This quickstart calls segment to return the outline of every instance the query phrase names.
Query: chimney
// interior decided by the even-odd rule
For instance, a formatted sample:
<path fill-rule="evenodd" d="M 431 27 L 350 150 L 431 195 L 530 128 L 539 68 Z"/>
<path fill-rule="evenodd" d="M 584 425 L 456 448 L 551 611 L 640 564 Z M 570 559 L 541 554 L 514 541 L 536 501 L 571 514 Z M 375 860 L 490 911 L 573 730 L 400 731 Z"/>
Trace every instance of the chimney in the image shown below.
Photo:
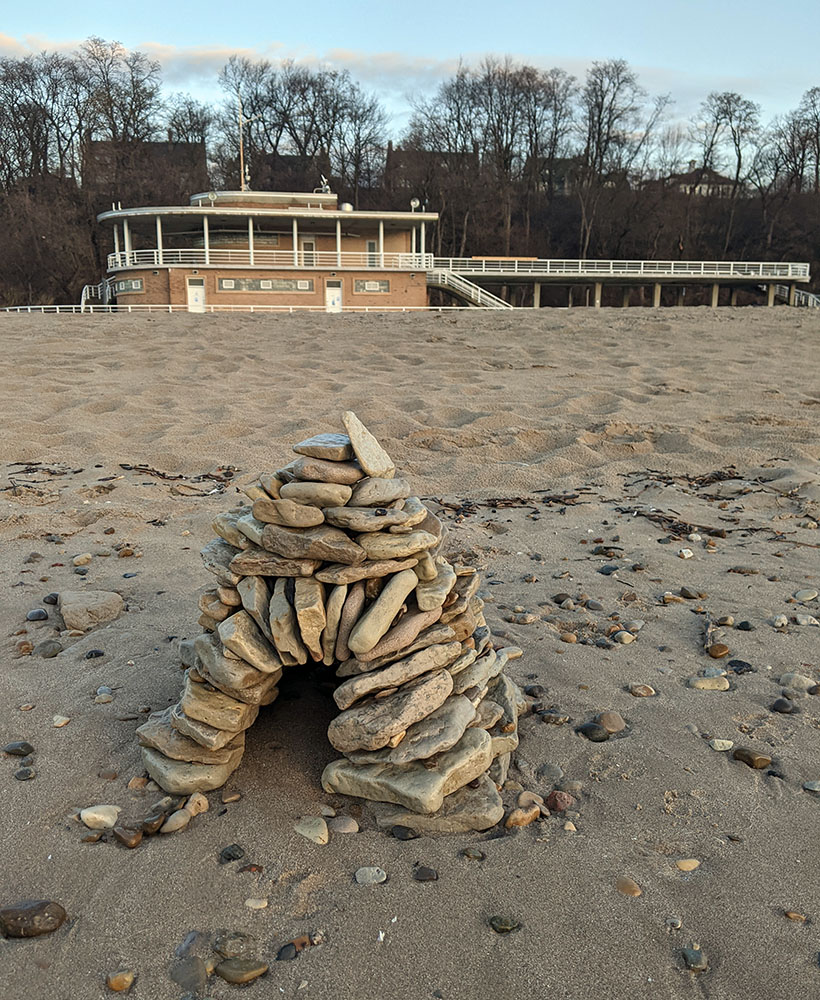
<path fill-rule="evenodd" d="M 689 161 L 689 170 L 690 172 L 694 172 L 696 168 L 696 161 L 693 159 Z"/>

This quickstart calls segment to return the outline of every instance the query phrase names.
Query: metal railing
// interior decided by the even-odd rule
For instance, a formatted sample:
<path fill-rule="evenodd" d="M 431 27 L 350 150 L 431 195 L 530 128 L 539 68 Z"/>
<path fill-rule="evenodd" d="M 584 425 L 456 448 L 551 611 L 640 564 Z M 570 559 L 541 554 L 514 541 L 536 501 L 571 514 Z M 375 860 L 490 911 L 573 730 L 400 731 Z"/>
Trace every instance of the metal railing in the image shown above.
<path fill-rule="evenodd" d="M 433 264 L 434 269 L 451 271 L 460 274 L 483 274 L 503 277 L 515 275 L 594 278 L 608 276 L 658 278 L 683 277 L 704 278 L 749 278 L 774 277 L 809 280 L 811 266 L 807 263 L 761 262 L 698 261 L 585 260 L 506 258 L 501 257 L 451 258 L 434 257 Z"/>
<path fill-rule="evenodd" d="M 122 251 L 107 255 L 108 271 L 136 267 L 181 266 L 247 266 L 283 269 L 333 269 L 427 271 L 432 267 L 433 255 L 427 254 L 331 251 L 298 249 L 295 254 L 292 250 L 238 249 L 171 248 Z"/>
<path fill-rule="evenodd" d="M 513 309 L 511 304 L 481 288 L 481 287 L 451 271 L 445 270 L 432 270 L 427 273 L 427 286 L 449 289 L 473 307 L 491 309 Z"/>
<path fill-rule="evenodd" d="M 820 296 L 805 291 L 801 289 L 794 289 L 794 305 L 798 307 L 820 308 Z M 775 293 L 776 297 L 784 300 L 790 302 L 790 291 L 789 286 L 779 284 L 775 286 Z"/>
<path fill-rule="evenodd" d="M 207 313 L 216 314 L 225 312 L 274 313 L 299 313 L 303 312 L 326 313 L 328 308 L 324 304 L 308 305 L 282 305 L 206 304 L 194 310 L 186 304 L 97 304 L 37 305 L 0 307 L 0 313 L 17 314 L 91 314 L 95 315 L 125 313 Z M 346 313 L 447 312 L 471 310 L 473 306 L 436 306 L 346 305 L 337 310 Z"/>

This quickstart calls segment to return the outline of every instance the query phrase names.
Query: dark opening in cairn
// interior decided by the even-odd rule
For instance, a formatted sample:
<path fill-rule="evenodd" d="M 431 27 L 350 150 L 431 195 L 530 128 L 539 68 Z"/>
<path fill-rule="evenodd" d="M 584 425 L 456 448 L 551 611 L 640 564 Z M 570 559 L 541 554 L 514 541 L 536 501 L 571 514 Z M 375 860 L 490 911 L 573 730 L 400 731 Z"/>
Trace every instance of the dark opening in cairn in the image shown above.
<path fill-rule="evenodd" d="M 393 461 L 350 410 L 342 415 L 346 434 L 319 434 L 293 446 L 299 458 L 244 490 L 252 504 L 217 516 L 212 525 L 218 536 L 201 551 L 206 568 L 216 577 L 216 587 L 200 596 L 202 635 L 180 644 L 186 679 L 178 705 L 152 715 L 137 731 L 147 772 L 165 791 L 181 794 L 221 787 L 242 760 L 246 731 L 262 707 L 276 700 L 281 673 L 312 661 L 336 666 L 340 682 L 333 695 L 341 713 L 329 724 L 328 741 L 345 756 L 327 765 L 321 779 L 325 791 L 370 799 L 380 826 L 406 823 L 422 833 L 490 828 L 504 815 L 499 791 L 518 741 L 517 718 L 523 707 L 520 689 L 502 672 L 508 660 L 522 655 L 516 647 L 494 650 L 477 592 L 481 579 L 472 567 L 450 564 L 440 552 L 448 530 L 413 493 L 407 480 L 396 477 Z"/>

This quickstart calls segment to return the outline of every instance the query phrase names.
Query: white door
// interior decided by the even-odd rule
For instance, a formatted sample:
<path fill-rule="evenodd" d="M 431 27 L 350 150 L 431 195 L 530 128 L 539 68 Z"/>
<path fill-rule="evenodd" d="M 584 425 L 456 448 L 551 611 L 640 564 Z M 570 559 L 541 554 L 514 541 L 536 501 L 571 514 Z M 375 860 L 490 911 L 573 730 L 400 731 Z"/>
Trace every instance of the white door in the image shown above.
<path fill-rule="evenodd" d="M 301 239 L 302 258 L 303 266 L 310 267 L 314 266 L 316 262 L 316 243 L 314 239 Z"/>
<path fill-rule="evenodd" d="M 378 258 L 377 254 L 378 250 L 378 245 L 376 241 L 368 240 L 367 243 L 367 267 L 378 267 Z"/>
<path fill-rule="evenodd" d="M 339 280 L 326 280 L 326 312 L 342 312 L 342 282 Z"/>
<path fill-rule="evenodd" d="M 187 280 L 187 297 L 188 311 L 201 313 L 205 312 L 205 286 L 204 278 L 197 278 L 189 277 Z"/>

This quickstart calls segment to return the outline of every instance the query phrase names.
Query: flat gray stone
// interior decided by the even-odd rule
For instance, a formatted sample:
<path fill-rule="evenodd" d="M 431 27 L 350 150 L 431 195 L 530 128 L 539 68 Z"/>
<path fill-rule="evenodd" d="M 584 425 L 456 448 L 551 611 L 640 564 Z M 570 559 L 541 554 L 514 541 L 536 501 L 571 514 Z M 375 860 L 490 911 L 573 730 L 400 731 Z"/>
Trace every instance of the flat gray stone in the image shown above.
<path fill-rule="evenodd" d="M 59 593 L 59 608 L 67 628 L 85 631 L 99 625 L 105 624 L 116 619 L 124 608 L 123 598 L 118 593 L 98 590 L 78 591 L 65 590 Z"/>
<path fill-rule="evenodd" d="M 231 569 L 230 564 L 233 558 L 242 552 L 222 539 L 218 538 L 208 543 L 199 553 L 207 570 L 215 575 L 219 584 L 228 587 L 235 587 L 241 577 L 241 573 Z"/>
<path fill-rule="evenodd" d="M 388 747 L 375 751 L 353 751 L 346 754 L 347 758 L 356 764 L 382 763 L 407 764 L 415 760 L 426 759 L 451 748 L 459 741 L 475 716 L 475 710 L 467 698 L 457 695 L 448 698 L 438 709 L 408 728 L 402 741 L 395 748 Z"/>
<path fill-rule="evenodd" d="M 179 705 L 183 713 L 191 719 L 196 719 L 218 729 L 235 733 L 248 728 L 255 720 L 258 713 L 258 706 L 246 704 L 231 697 L 206 684 L 193 682 L 187 673 Z"/>
<path fill-rule="evenodd" d="M 327 461 L 319 458 L 304 456 L 291 463 L 291 473 L 300 481 L 318 482 L 348 485 L 353 485 L 363 478 L 364 472 L 357 464 L 350 462 L 343 462 Z"/>
<path fill-rule="evenodd" d="M 333 694 L 334 699 L 340 710 L 345 710 L 359 700 L 379 691 L 401 686 L 428 672 L 446 667 L 461 654 L 461 643 L 454 642 L 446 645 L 436 644 L 425 648 L 378 670 L 360 674 L 349 678 L 337 687 Z"/>
<path fill-rule="evenodd" d="M 308 505 L 321 508 L 343 506 L 349 501 L 352 494 L 351 487 L 343 484 L 313 483 L 294 481 L 282 486 L 280 492 L 281 498 Z"/>
<path fill-rule="evenodd" d="M 172 707 L 163 711 L 151 713 L 145 723 L 136 729 L 139 744 L 158 751 L 168 758 L 199 764 L 223 764 L 229 762 L 234 751 L 244 749 L 245 741 L 245 731 L 232 735 L 232 737 L 221 749 L 208 749 L 189 737 L 177 731 L 171 723 Z"/>
<path fill-rule="evenodd" d="M 383 507 L 396 500 L 408 498 L 412 492 L 412 488 L 407 480 L 402 478 L 380 478 L 376 477 L 364 480 L 354 487 L 349 503 L 350 507 Z"/>
<path fill-rule="evenodd" d="M 307 559 L 290 559 L 279 556 L 262 548 L 253 546 L 235 556 L 231 562 L 231 569 L 235 576 L 236 584 L 242 576 L 255 575 L 274 577 L 307 577 L 313 575 L 320 564 L 319 560 Z"/>
<path fill-rule="evenodd" d="M 211 526 L 213 531 L 221 538 L 235 548 L 242 549 L 246 547 L 248 543 L 248 539 L 241 531 L 238 526 L 239 514 L 228 512 L 223 512 L 215 516 Z"/>
<path fill-rule="evenodd" d="M 408 516 L 404 511 L 387 507 L 357 507 L 347 506 L 325 508 L 324 513 L 325 520 L 330 524 L 343 529 L 357 533 L 379 531 L 385 530 L 393 526 L 402 525 L 408 521 Z"/>
<path fill-rule="evenodd" d="M 345 759 L 332 762 L 325 769 L 322 776 L 323 788 L 329 793 L 339 793 L 402 805 L 414 812 L 430 814 L 441 808 L 444 798 L 480 776 L 491 765 L 491 742 L 488 732 L 480 729 L 468 729 L 454 747 L 429 761 L 401 765 L 385 764 L 357 765 Z"/>
<path fill-rule="evenodd" d="M 272 641 L 272 635 L 269 622 L 269 607 L 271 596 L 270 589 L 264 577 L 258 576 L 247 576 L 237 586 L 244 608 L 251 616 L 258 627 L 268 641 Z"/>
<path fill-rule="evenodd" d="M 437 607 L 441 607 L 456 582 L 456 574 L 449 562 L 440 556 L 435 559 L 436 575 L 431 581 L 419 581 L 416 590 L 416 598 L 419 610 L 426 611 L 432 610 Z"/>
<path fill-rule="evenodd" d="M 404 651 L 414 643 L 420 632 L 437 622 L 441 615 L 441 608 L 428 612 L 410 613 L 403 616 L 400 621 L 389 630 L 371 650 L 358 654 L 358 659 L 363 662 L 373 662 L 386 655 L 398 651 Z M 453 629 L 454 634 L 453 639 L 458 638 L 457 630 Z"/>
<path fill-rule="evenodd" d="M 144 766 L 153 780 L 168 793 L 180 795 L 209 791 L 221 787 L 240 764 L 244 750 L 241 748 L 234 751 L 226 763 L 218 764 L 195 764 L 170 759 L 152 748 L 142 746 L 141 753 Z"/>
<path fill-rule="evenodd" d="M 321 642 L 321 636 L 326 624 L 326 615 L 324 603 L 324 584 L 314 579 L 297 579 L 294 585 L 294 609 L 302 640 L 315 663 L 321 661 L 323 657 Z"/>
<path fill-rule="evenodd" d="M 173 728 L 182 735 L 192 739 L 203 747 L 214 750 L 223 748 L 231 743 L 237 736 L 237 731 L 223 730 L 196 719 L 190 717 L 185 714 L 179 703 L 170 707 L 171 714 L 170 721 Z"/>
<path fill-rule="evenodd" d="M 296 559 L 312 559 L 334 563 L 357 564 L 364 562 L 365 558 L 364 549 L 347 536 L 342 530 L 325 524 L 306 528 L 292 528 L 277 524 L 267 524 L 262 533 L 262 547 L 285 558 Z"/>
<path fill-rule="evenodd" d="M 293 527 L 310 527 L 324 523 L 325 516 L 320 508 L 294 502 L 293 500 L 281 499 L 276 500 L 263 498 L 254 502 L 253 509 L 253 517 L 260 522 L 283 525 Z"/>
<path fill-rule="evenodd" d="M 367 579 L 380 578 L 414 567 L 417 562 L 416 558 L 403 559 L 367 561 L 357 565 L 337 564 L 326 565 L 315 573 L 316 579 L 324 583 L 333 584 L 339 584 L 352 583 Z"/>
<path fill-rule="evenodd" d="M 434 545 L 436 541 L 435 537 L 428 532 L 417 529 L 402 535 L 379 532 L 364 533 L 357 536 L 357 542 L 365 551 L 368 560 L 377 560 L 401 559 L 416 555 Z"/>
<path fill-rule="evenodd" d="M 326 432 L 315 435 L 300 442 L 293 446 L 292 450 L 298 454 L 333 461 L 342 462 L 353 458 L 354 454 L 350 439 L 346 434 Z"/>
<path fill-rule="evenodd" d="M 430 714 L 444 702 L 452 691 L 452 677 L 445 669 L 414 680 L 393 694 L 379 699 L 369 699 L 343 712 L 332 720 L 328 728 L 328 738 L 334 747 L 343 752 L 360 749 L 375 750 L 387 745 L 391 739 L 406 730 L 409 726 Z"/>
<path fill-rule="evenodd" d="M 282 664 L 272 644 L 267 639 L 249 613 L 243 610 L 238 612 L 219 624 L 218 629 L 219 638 L 222 644 L 252 666 L 265 673 L 281 675 Z"/>
<path fill-rule="evenodd" d="M 287 599 L 285 579 L 280 578 L 276 581 L 269 608 L 269 620 L 274 644 L 284 665 L 305 664 L 308 658 L 308 654 L 302 641 L 294 608 Z"/>
<path fill-rule="evenodd" d="M 388 578 L 381 592 L 352 629 L 348 642 L 349 649 L 357 654 L 371 650 L 389 629 L 408 596 L 412 593 L 418 582 L 415 572 L 410 568 Z"/>
<path fill-rule="evenodd" d="M 339 662 L 348 660 L 351 654 L 347 641 L 353 628 L 358 620 L 364 607 L 366 596 L 366 585 L 364 581 L 359 581 L 348 586 L 347 596 L 342 609 L 337 632 L 335 648 L 335 657 Z"/>
<path fill-rule="evenodd" d="M 348 585 L 338 585 L 330 590 L 325 603 L 326 624 L 321 635 L 321 643 L 323 654 L 322 662 L 327 666 L 332 665 L 335 659 L 336 644 L 341 617 L 348 591 Z"/>
<path fill-rule="evenodd" d="M 420 650 L 435 644 L 446 644 L 454 640 L 456 632 L 448 625 L 435 624 L 418 632 L 414 640 L 389 653 L 377 657 L 371 660 L 363 660 L 354 658 L 340 664 L 336 671 L 337 677 L 347 677 L 369 672 L 380 668 L 404 658 Z M 450 670 L 451 674 L 455 673 L 451 664 Z M 339 660 L 344 659 L 336 654 Z"/>
<path fill-rule="evenodd" d="M 372 803 L 371 808 L 380 829 L 389 829 L 396 825 L 409 827 L 421 835 L 449 834 L 487 830 L 499 823 L 504 815 L 503 803 L 494 783 L 486 774 L 478 778 L 478 788 L 465 786 L 444 798 L 441 808 L 432 815 L 419 814 L 398 806 L 385 803 Z"/>

